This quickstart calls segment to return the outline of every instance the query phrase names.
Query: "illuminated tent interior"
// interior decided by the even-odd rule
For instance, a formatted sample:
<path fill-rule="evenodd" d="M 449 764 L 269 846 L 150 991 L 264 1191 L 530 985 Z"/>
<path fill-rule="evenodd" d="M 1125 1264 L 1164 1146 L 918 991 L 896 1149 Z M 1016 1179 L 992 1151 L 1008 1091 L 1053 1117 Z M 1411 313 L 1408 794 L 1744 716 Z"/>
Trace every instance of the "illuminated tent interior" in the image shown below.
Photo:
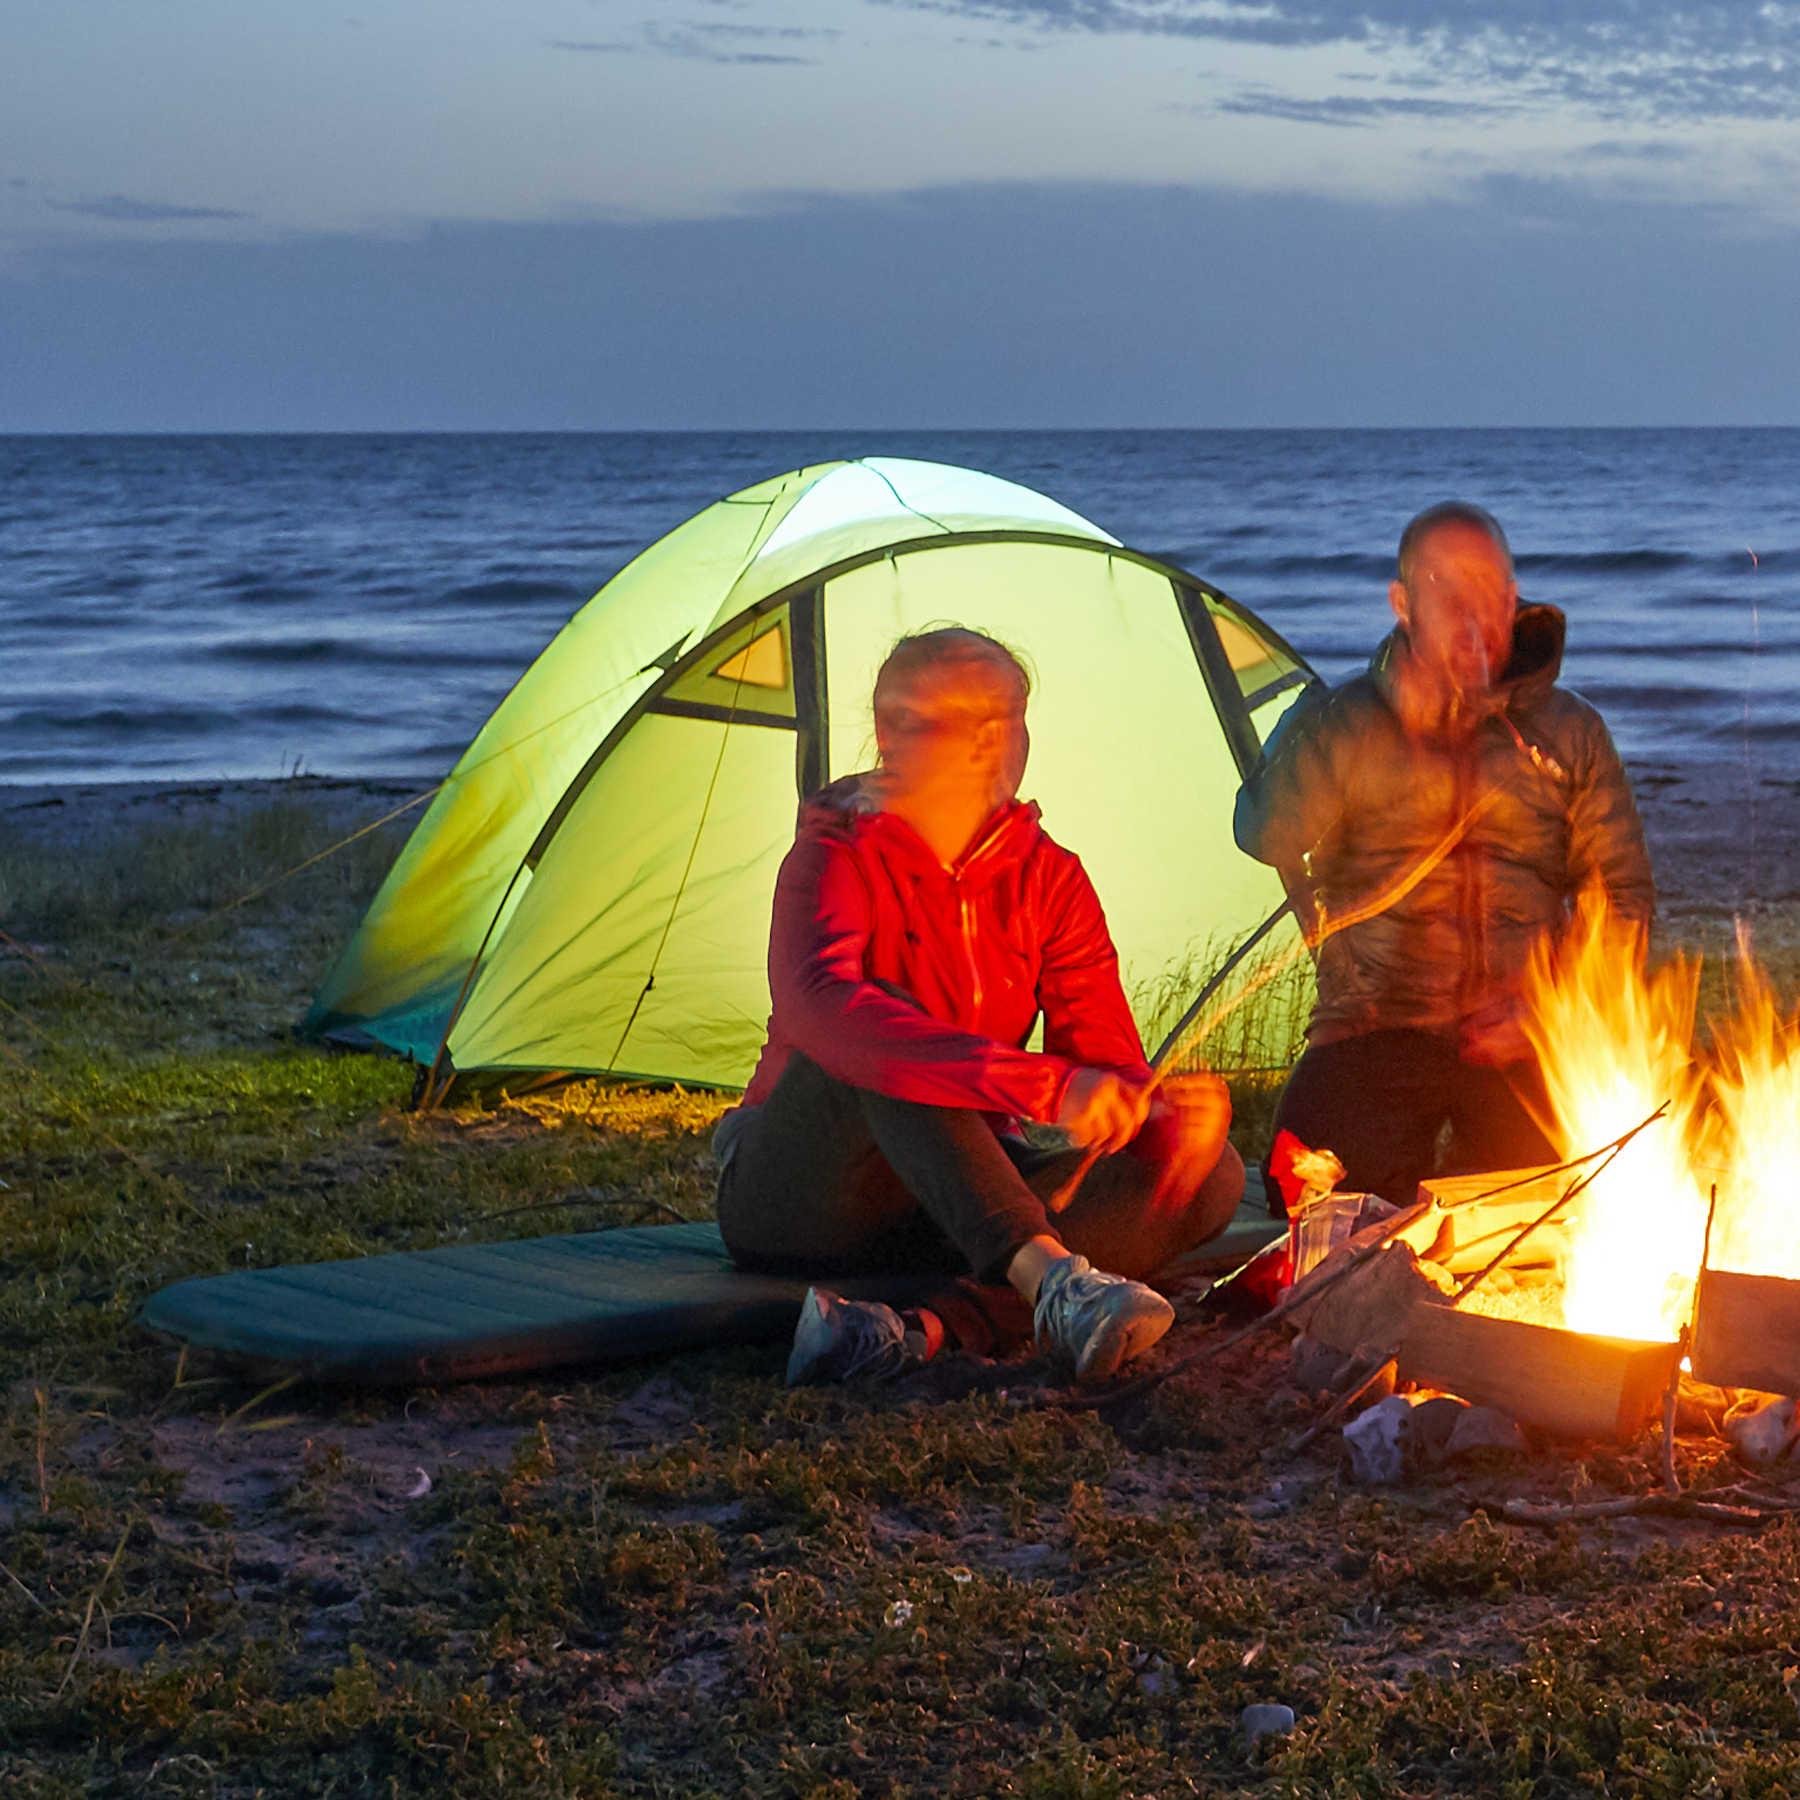
<path fill-rule="evenodd" d="M 1108 914 L 1131 998 L 1152 1048 L 1219 960 L 1281 902 L 1275 875 L 1234 848 L 1230 815 L 1241 772 L 1312 672 L 1266 625 L 1192 576 L 1129 549 L 1051 499 L 989 475 L 928 462 L 875 458 L 810 466 L 752 486 L 711 506 L 641 553 L 570 620 L 497 707 L 440 789 L 319 993 L 305 1025 L 312 1034 L 391 1047 L 449 1076 L 491 1071 L 610 1073 L 732 1088 L 749 1077 L 769 1010 L 765 955 L 774 874 L 792 839 L 798 799 L 872 759 L 870 695 L 877 665 L 901 633 L 948 621 L 981 628 L 1022 651 L 1034 670 L 1031 760 L 1022 794 L 1041 803 L 1046 829 L 1084 858 Z"/>

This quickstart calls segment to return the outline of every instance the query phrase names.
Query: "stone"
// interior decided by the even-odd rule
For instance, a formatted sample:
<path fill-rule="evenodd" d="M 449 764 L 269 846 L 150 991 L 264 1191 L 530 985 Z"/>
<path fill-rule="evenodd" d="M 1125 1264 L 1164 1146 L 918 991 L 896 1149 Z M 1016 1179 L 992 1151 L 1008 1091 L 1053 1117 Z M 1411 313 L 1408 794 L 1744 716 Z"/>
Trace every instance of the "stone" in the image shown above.
<path fill-rule="evenodd" d="M 1725 1420 L 1723 1429 L 1726 1437 L 1740 1458 L 1756 1467 L 1768 1467 L 1790 1453 L 1800 1435 L 1800 1425 L 1796 1419 L 1796 1399 L 1753 1395 L 1735 1407 Z"/>
<path fill-rule="evenodd" d="M 1514 1419 L 1495 1408 L 1470 1404 L 1460 1413 L 1444 1447 L 1444 1460 L 1451 1461 L 1485 1452 L 1524 1453 L 1528 1448 L 1522 1429 Z"/>
<path fill-rule="evenodd" d="M 1239 1725 L 1249 1748 L 1253 1749 L 1264 1737 L 1285 1735 L 1294 1729 L 1296 1716 L 1292 1708 L 1284 1704 L 1270 1703 L 1260 1703 L 1246 1706 L 1240 1714 Z"/>
<path fill-rule="evenodd" d="M 1304 1333 L 1295 1338 L 1290 1352 L 1292 1373 L 1299 1386 L 1311 1393 L 1320 1394 L 1336 1391 L 1354 1365 L 1355 1358 Z"/>
<path fill-rule="evenodd" d="M 1393 1394 L 1367 1409 L 1343 1428 L 1343 1440 L 1349 1455 L 1351 1480 L 1363 1485 L 1391 1485 L 1405 1478 L 1413 1434 L 1413 1407 L 1409 1397 Z"/>

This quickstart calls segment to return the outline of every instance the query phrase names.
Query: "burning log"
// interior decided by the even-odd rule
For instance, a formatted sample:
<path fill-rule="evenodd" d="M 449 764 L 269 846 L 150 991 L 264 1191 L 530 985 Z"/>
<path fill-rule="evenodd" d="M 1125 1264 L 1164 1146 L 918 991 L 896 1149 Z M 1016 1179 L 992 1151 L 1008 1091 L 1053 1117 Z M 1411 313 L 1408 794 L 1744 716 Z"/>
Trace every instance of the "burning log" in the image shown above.
<path fill-rule="evenodd" d="M 1697 1377 L 1722 1387 L 1751 1388 L 1767 1394 L 1800 1394 L 1800 1283 L 1776 1277 L 1706 1269 L 1700 1278 L 1692 1363 Z"/>
<path fill-rule="evenodd" d="M 1431 1203 L 1436 1236 L 1420 1248 L 1421 1256 L 1458 1276 L 1480 1271 L 1526 1224 L 1546 1213 L 1568 1185 L 1569 1175 L 1561 1167 L 1430 1178 L 1419 1185 L 1418 1198 Z M 1554 1271 L 1566 1256 L 1569 1229 L 1562 1219 L 1553 1219 L 1537 1228 L 1506 1264 L 1515 1276 L 1527 1270 Z"/>
<path fill-rule="evenodd" d="M 1631 1442 L 1657 1415 L 1677 1365 L 1679 1345 L 1600 1337 L 1432 1304 L 1414 1312 L 1399 1351 L 1400 1378 L 1452 1392 L 1503 1411 L 1523 1423 L 1559 1436 Z"/>

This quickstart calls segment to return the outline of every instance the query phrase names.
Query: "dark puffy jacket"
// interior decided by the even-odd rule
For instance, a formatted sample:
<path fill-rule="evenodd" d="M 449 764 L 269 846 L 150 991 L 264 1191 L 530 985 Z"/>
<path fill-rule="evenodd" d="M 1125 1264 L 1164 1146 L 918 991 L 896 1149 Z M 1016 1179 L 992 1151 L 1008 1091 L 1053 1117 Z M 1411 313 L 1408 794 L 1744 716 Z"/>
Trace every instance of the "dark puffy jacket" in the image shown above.
<path fill-rule="evenodd" d="M 1486 1004 L 1516 994 L 1534 939 L 1563 925 L 1576 892 L 1597 882 L 1620 912 L 1647 925 L 1655 901 L 1649 864 L 1632 792 L 1609 734 L 1596 709 L 1556 683 L 1563 655 L 1565 617 L 1551 605 L 1528 605 L 1519 610 L 1510 660 L 1472 732 L 1455 740 L 1419 742 L 1405 735 L 1390 702 L 1396 660 L 1406 652 L 1403 631 L 1390 634 L 1363 675 L 1303 699 L 1283 721 L 1238 796 L 1234 832 L 1242 849 L 1281 871 L 1297 901 L 1341 917 L 1401 882 L 1484 796 L 1493 795 L 1449 855 L 1389 908 L 1326 938 L 1318 953 L 1318 998 L 1309 1033 L 1314 1044 L 1396 1026 L 1451 1031 Z"/>
<path fill-rule="evenodd" d="M 1013 802 L 1001 809 L 955 867 L 947 869 L 902 818 L 867 806 L 850 776 L 809 802 L 776 883 L 769 956 L 772 1009 L 766 1046 L 744 1098 L 747 1106 L 765 1100 L 795 1050 L 846 1082 L 890 1097 L 1042 1121 L 1053 1121 L 1074 1068 L 1090 1064 L 1148 1075 L 1139 1034 L 1122 991 L 1116 955 L 1099 902 L 1080 861 L 1041 830 L 1036 805 Z M 1023 1048 L 1041 1012 L 1045 1026 L 1041 1053 Z"/>

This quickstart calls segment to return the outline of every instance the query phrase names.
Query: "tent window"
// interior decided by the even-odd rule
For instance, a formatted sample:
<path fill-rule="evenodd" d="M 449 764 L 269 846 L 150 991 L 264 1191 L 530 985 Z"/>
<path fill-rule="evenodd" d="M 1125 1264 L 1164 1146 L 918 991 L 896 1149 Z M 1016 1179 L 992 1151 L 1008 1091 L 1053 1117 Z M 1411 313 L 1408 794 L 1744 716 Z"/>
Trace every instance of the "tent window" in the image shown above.
<path fill-rule="evenodd" d="M 1290 676 L 1305 679 L 1297 661 L 1256 632 L 1255 627 L 1213 594 L 1203 593 L 1204 602 L 1239 690 L 1246 698 L 1261 696 Z"/>
<path fill-rule="evenodd" d="M 690 667 L 675 676 L 651 704 L 651 710 L 791 725 L 796 716 L 789 610 L 785 604 L 775 611 L 750 618 Z"/>
<path fill-rule="evenodd" d="M 784 689 L 788 684 L 788 667 L 781 629 L 777 626 L 754 638 L 748 646 L 730 656 L 713 671 L 714 678 L 766 689 Z"/>

